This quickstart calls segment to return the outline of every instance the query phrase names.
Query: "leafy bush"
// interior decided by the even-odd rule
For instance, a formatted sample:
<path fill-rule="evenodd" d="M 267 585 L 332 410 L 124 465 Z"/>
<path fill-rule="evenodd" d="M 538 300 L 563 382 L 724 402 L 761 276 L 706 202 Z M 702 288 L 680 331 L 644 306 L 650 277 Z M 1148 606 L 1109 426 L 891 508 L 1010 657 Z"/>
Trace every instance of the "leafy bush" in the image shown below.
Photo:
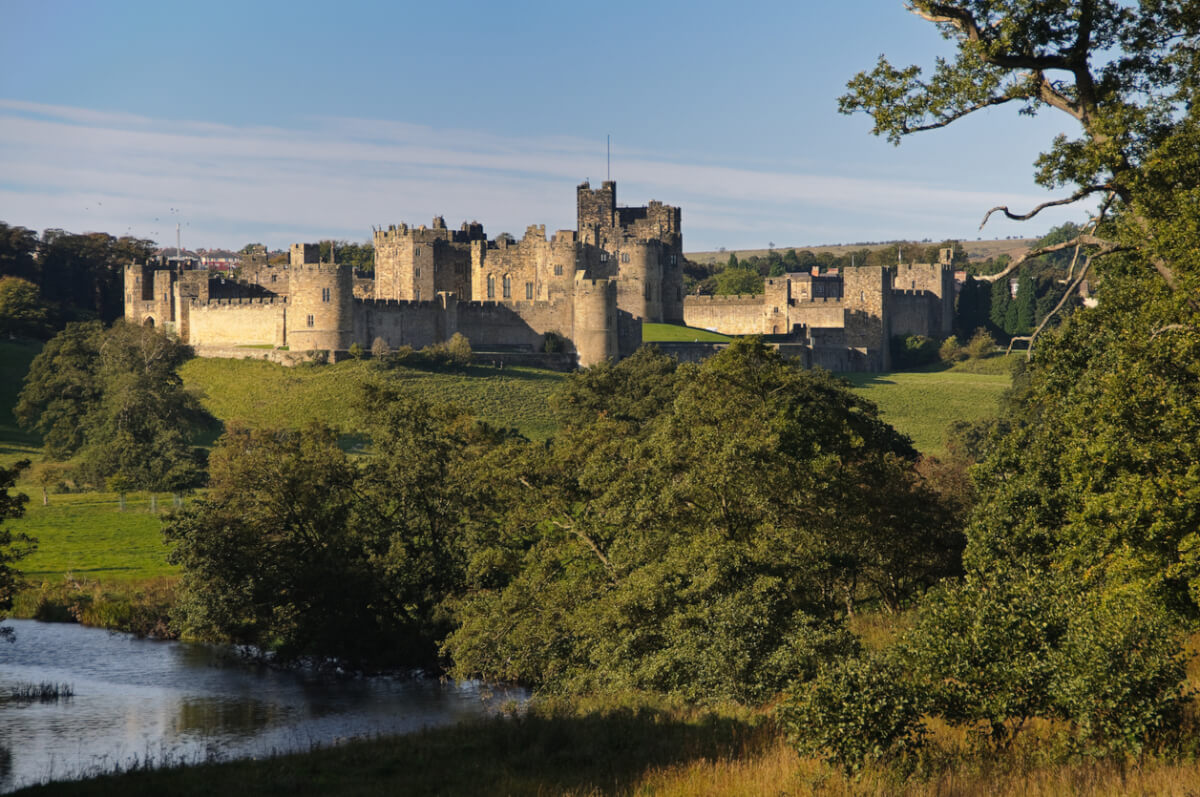
<path fill-rule="evenodd" d="M 877 653 L 862 657 L 842 659 L 822 670 L 813 681 L 782 701 L 776 709 L 776 716 L 792 744 L 804 755 L 818 755 L 850 772 L 858 771 L 865 763 L 891 761 L 909 756 L 923 745 L 926 731 L 921 719 L 924 700 L 919 690 L 904 677 L 903 668 Z"/>
<path fill-rule="evenodd" d="M 967 353 L 958 340 L 957 336 L 951 335 L 943 341 L 938 351 L 938 357 L 945 362 L 955 362 L 963 360 L 967 358 Z"/>
<path fill-rule="evenodd" d="M 976 330 L 966 347 L 966 351 L 969 358 L 974 359 L 982 358 L 990 355 L 994 353 L 997 345 L 995 340 L 987 330 L 981 328 Z"/>
<path fill-rule="evenodd" d="M 543 338 L 542 351 L 546 353 L 560 353 L 567 350 L 567 339 L 559 333 L 552 331 L 547 331 Z"/>
<path fill-rule="evenodd" d="M 382 359 L 387 357 L 390 353 L 390 348 L 387 342 L 381 337 L 376 337 L 371 346 L 371 356 L 377 359 Z"/>
<path fill-rule="evenodd" d="M 912 368 L 934 362 L 938 359 L 938 345 L 936 341 L 923 335 L 911 335 L 906 337 L 894 336 L 891 340 L 891 348 L 893 367 L 899 369 Z"/>

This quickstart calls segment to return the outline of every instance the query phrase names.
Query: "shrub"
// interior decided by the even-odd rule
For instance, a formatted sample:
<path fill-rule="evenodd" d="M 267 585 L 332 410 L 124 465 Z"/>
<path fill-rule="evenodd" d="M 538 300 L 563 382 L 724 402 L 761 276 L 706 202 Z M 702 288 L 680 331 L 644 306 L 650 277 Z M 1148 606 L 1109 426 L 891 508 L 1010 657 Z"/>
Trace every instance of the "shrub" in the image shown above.
<path fill-rule="evenodd" d="M 964 360 L 967 356 L 966 352 L 955 335 L 951 335 L 943 341 L 938 351 L 938 355 L 941 360 L 949 363 Z"/>
<path fill-rule="evenodd" d="M 371 353 L 373 358 L 380 359 L 385 359 L 390 353 L 390 348 L 387 342 L 381 337 L 376 337 L 371 346 Z"/>
<path fill-rule="evenodd" d="M 365 353 L 365 349 L 356 341 L 350 345 L 348 352 L 352 358 L 357 360 L 362 358 Z"/>
<path fill-rule="evenodd" d="M 549 331 L 544 334 L 542 349 L 544 353 L 560 353 L 567 350 L 567 339 L 559 333 L 553 331 Z"/>
<path fill-rule="evenodd" d="M 445 345 L 446 350 L 452 363 L 459 366 L 469 366 L 473 359 L 473 352 L 468 338 L 460 333 L 456 332 Z"/>
<path fill-rule="evenodd" d="M 969 358 L 974 359 L 982 358 L 994 353 L 997 345 L 995 340 L 987 330 L 980 328 L 974 334 L 966 347 L 966 352 Z"/>
<path fill-rule="evenodd" d="M 842 659 L 825 669 L 808 685 L 779 704 L 775 714 L 789 739 L 801 754 L 816 754 L 852 773 L 867 763 L 891 761 L 909 756 L 923 744 L 926 731 L 921 720 L 924 701 L 919 691 L 903 677 L 903 670 L 896 664 L 876 653 L 859 658 Z"/>
<path fill-rule="evenodd" d="M 911 335 L 904 338 L 895 335 L 891 340 L 891 351 L 894 368 L 900 369 L 917 367 L 936 361 L 938 357 L 938 343 L 931 338 L 921 335 Z"/>

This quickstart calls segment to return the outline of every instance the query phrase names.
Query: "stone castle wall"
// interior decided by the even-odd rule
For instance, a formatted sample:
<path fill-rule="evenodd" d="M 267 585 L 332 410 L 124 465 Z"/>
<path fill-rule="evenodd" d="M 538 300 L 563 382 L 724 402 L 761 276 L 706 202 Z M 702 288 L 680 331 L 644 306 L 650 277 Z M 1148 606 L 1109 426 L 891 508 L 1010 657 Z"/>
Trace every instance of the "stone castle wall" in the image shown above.
<path fill-rule="evenodd" d="M 764 301 L 761 295 L 747 295 L 729 296 L 720 295 L 716 296 L 686 296 L 683 303 L 684 321 L 685 326 L 716 330 L 723 334 L 736 335 L 761 334 L 763 325 Z"/>
<path fill-rule="evenodd" d="M 188 308 L 188 329 L 187 342 L 198 350 L 213 347 L 235 347 L 241 345 L 261 345 L 282 346 L 286 344 L 286 325 L 287 303 L 285 299 L 250 299 L 216 300 L 205 302 L 193 301 Z"/>

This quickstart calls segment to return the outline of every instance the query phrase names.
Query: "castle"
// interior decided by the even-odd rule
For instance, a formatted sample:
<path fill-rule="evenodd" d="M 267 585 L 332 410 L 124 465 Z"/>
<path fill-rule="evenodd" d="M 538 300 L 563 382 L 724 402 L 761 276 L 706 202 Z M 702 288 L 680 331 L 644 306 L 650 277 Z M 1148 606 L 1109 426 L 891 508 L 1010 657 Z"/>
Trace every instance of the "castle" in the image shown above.
<path fill-rule="evenodd" d="M 460 230 L 449 230 L 440 216 L 428 227 L 403 224 L 375 231 L 375 279 L 357 279 L 349 266 L 319 261 L 317 245 L 292 244 L 287 268 L 268 266 L 264 252 L 250 254 L 237 281 L 204 271 L 148 263 L 128 266 L 125 275 L 125 318 L 132 322 L 170 329 L 203 356 L 248 356 L 254 347 L 299 353 L 324 350 L 336 357 L 356 344 L 369 349 L 380 340 L 389 347 L 424 347 L 463 333 L 475 348 L 504 351 L 543 351 L 548 340 L 563 340 L 581 367 L 626 356 L 641 345 L 641 322 L 683 322 L 681 209 L 656 202 L 637 208 L 617 207 L 615 182 L 605 181 L 598 190 L 583 182 L 577 189 L 577 230 L 555 232 L 548 240 L 543 226 L 530 226 L 519 242 L 504 234 L 490 241 L 478 223 L 464 223 Z"/>
<path fill-rule="evenodd" d="M 681 209 L 654 201 L 643 207 L 618 207 L 615 182 L 606 181 L 596 190 L 587 181 L 577 187 L 577 227 L 547 236 L 544 225 L 531 225 L 519 241 L 504 233 L 490 241 L 479 223 L 470 222 L 453 231 L 437 216 L 430 227 L 401 224 L 374 231 L 375 277 L 357 277 L 350 266 L 320 261 L 318 245 L 292 244 L 287 266 L 270 266 L 264 249 L 245 257 L 238 279 L 205 270 L 158 262 L 128 265 L 125 272 L 125 318 L 132 323 L 156 326 L 175 333 L 201 356 L 260 357 L 293 363 L 319 350 L 343 357 L 354 345 L 423 348 L 462 333 L 476 350 L 514 353 L 547 351 L 562 343 L 579 367 L 630 355 L 642 342 L 642 322 L 684 323 L 728 333 L 786 335 L 786 352 L 832 370 L 886 370 L 889 365 L 887 343 L 891 334 L 948 335 L 953 317 L 953 275 L 948 264 L 900 266 L 897 272 L 875 266 L 844 269 L 840 275 L 791 274 L 767 280 L 765 294 L 750 297 L 684 296 Z M 674 345 L 676 355 L 691 359 L 704 353 Z"/>
<path fill-rule="evenodd" d="M 885 371 L 891 368 L 889 342 L 895 336 L 921 335 L 942 339 L 953 331 L 956 291 L 951 249 L 942 249 L 939 264 L 898 264 L 894 269 L 877 266 L 852 266 L 834 274 L 791 273 L 765 280 L 764 293 L 751 296 L 687 296 L 684 305 L 684 324 L 732 335 L 757 334 L 786 337 L 780 348 L 803 360 L 808 367 L 818 366 L 833 371 Z"/>

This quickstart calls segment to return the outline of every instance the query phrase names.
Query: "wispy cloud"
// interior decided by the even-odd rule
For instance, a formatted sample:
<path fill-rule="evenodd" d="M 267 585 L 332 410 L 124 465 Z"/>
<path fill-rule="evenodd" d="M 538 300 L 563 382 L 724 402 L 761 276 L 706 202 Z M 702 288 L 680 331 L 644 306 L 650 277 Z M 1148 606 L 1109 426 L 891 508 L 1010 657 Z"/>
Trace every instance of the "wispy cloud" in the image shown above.
<path fill-rule="evenodd" d="M 58 226 L 73 230 L 101 230 L 172 240 L 176 222 L 186 225 L 186 242 L 198 246 L 238 246 L 252 239 L 276 245 L 331 236 L 364 240 L 373 225 L 424 221 L 440 213 L 452 224 L 466 219 L 483 221 L 490 234 L 523 231 L 526 224 L 543 223 L 550 229 L 574 226 L 574 186 L 587 175 L 598 183 L 596 142 L 566 137 L 507 137 L 482 131 L 437 129 L 421 125 L 366 119 L 315 120 L 307 129 L 173 120 L 0 99 L 0 220 L 35 228 Z M 1038 193 L 1004 195 L 916 181 L 879 180 L 682 161 L 671 153 L 622 152 L 619 175 L 620 198 L 635 204 L 654 198 L 683 206 L 687 249 L 798 244 L 918 236 L 959 237 L 972 233 L 984 209 L 998 203 L 1027 208 L 1045 199 Z M 1079 211 L 1064 211 L 1061 218 L 1075 218 Z M 999 226 L 989 234 L 1014 232 Z"/>

